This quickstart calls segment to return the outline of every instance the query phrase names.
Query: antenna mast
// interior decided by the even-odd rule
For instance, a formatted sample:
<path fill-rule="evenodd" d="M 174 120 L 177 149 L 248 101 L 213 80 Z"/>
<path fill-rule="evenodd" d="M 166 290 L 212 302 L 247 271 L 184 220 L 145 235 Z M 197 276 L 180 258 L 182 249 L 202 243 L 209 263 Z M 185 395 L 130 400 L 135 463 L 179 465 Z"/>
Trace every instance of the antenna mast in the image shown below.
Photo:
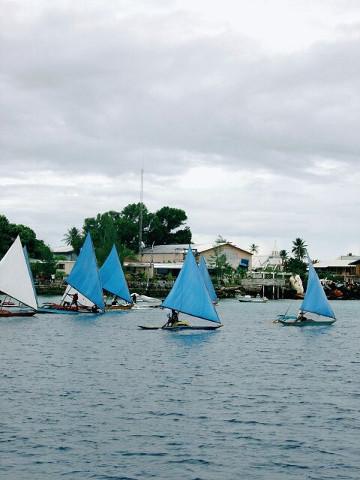
<path fill-rule="evenodd" d="M 140 197 L 140 202 L 139 221 L 139 254 L 140 260 L 141 262 L 142 252 L 142 240 L 143 220 L 143 176 L 144 170 L 142 167 L 141 172 L 141 178 Z"/>

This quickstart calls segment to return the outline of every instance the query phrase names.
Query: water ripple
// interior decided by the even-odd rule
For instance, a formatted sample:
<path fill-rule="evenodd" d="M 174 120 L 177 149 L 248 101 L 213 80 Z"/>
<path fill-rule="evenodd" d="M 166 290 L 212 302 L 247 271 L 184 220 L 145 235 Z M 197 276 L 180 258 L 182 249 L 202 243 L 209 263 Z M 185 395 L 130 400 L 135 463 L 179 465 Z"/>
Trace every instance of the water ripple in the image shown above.
<path fill-rule="evenodd" d="M 164 312 L 156 309 L 101 316 L 86 320 L 71 316 L 37 315 L 26 321 L 0 321 L 1 409 L 0 438 L 2 461 L 0 466 L 1 478 L 15 480 L 69 479 L 128 480 L 166 479 L 197 480 L 359 480 L 360 437 L 359 328 L 357 317 L 359 302 L 338 302 L 335 306 L 339 321 L 328 329 L 287 329 L 272 323 L 272 319 L 287 308 L 287 302 L 269 302 L 264 305 L 248 305 L 229 300 L 221 301 L 218 310 L 225 327 L 216 332 L 143 332 L 136 327 L 140 323 L 156 324 L 164 322 Z"/>

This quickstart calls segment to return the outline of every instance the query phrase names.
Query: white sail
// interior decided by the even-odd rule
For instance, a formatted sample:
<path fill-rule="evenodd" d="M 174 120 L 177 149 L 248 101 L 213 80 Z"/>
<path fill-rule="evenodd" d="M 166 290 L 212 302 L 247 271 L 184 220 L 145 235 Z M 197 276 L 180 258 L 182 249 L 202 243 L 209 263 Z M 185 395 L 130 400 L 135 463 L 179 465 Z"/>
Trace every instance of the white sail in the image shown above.
<path fill-rule="evenodd" d="M 67 303 L 71 304 L 73 299 L 73 296 L 76 292 L 78 295 L 78 301 L 77 301 L 79 306 L 90 307 L 90 308 L 95 304 L 70 285 L 68 285 L 63 295 L 61 300 L 61 304 L 64 304 L 64 302 L 69 302 Z"/>
<path fill-rule="evenodd" d="M 37 303 L 31 278 L 29 274 L 28 267 L 19 235 L 0 262 L 0 291 L 29 306 L 36 310 L 37 308 Z"/>

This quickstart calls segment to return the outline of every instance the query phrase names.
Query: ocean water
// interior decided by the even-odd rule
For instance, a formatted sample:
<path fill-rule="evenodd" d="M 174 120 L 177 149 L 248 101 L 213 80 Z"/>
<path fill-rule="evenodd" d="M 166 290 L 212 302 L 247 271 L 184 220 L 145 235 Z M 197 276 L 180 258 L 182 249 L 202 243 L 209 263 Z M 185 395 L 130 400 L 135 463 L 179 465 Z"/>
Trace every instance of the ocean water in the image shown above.
<path fill-rule="evenodd" d="M 218 311 L 224 326 L 215 332 L 141 331 L 137 324 L 160 325 L 166 322 L 166 312 L 158 309 L 134 311 L 93 316 L 37 315 L 29 319 L 0 319 L 1 394 L 0 399 L 0 479 L 182 479 L 220 480 L 240 479 L 293 480 L 360 479 L 360 301 L 339 301 L 332 304 L 339 320 L 331 327 L 286 328 L 271 322 L 278 313 L 284 313 L 290 303 L 281 300 L 258 304 L 241 303 L 233 299 L 220 301 Z M 291 310 L 295 313 L 298 305 L 295 301 Z"/>

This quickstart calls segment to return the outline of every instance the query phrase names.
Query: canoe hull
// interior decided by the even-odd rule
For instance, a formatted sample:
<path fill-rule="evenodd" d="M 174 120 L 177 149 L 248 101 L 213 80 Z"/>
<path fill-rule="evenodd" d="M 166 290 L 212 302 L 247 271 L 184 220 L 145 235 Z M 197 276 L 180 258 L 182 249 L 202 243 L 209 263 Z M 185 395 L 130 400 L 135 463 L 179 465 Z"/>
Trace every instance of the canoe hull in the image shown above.
<path fill-rule="evenodd" d="M 321 326 L 332 325 L 337 320 L 321 320 L 317 321 L 313 320 L 297 321 L 298 322 L 292 321 L 287 321 L 278 319 L 277 322 L 285 326 L 303 327 L 308 326 Z"/>
<path fill-rule="evenodd" d="M 131 310 L 133 306 L 134 305 L 114 305 L 106 307 L 106 311 L 113 311 L 111 312 L 118 311 Z"/>
<path fill-rule="evenodd" d="M 78 313 L 77 311 L 67 310 L 61 310 L 53 308 L 41 308 L 41 306 L 38 310 L 38 313 L 45 314 L 64 314 L 77 315 Z"/>
<path fill-rule="evenodd" d="M 147 326 L 139 325 L 139 329 L 140 328 L 144 330 L 165 330 L 172 331 L 193 330 L 215 330 L 223 326 L 222 325 L 221 323 L 220 325 L 212 326 L 183 326 L 167 327 L 151 326 Z"/>
<path fill-rule="evenodd" d="M 17 317 L 30 317 L 34 315 L 35 315 L 36 311 L 17 311 L 0 310 L 0 318 Z"/>
<path fill-rule="evenodd" d="M 64 307 L 60 305 L 56 306 L 56 304 L 53 304 L 55 305 L 40 307 L 38 309 L 38 313 L 41 313 L 45 314 L 49 313 L 56 314 L 65 314 L 76 315 L 82 313 L 93 313 L 89 310 L 83 310 L 70 307 Z"/>

